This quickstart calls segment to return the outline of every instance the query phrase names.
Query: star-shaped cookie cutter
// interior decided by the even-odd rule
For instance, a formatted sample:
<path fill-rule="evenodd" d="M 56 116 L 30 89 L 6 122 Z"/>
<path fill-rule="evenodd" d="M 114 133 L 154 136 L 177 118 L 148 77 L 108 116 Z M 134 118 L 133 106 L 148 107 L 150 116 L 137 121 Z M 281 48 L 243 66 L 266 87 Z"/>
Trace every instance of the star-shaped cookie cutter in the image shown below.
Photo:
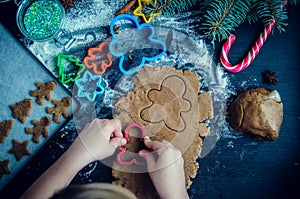
<path fill-rule="evenodd" d="M 155 31 L 152 25 L 148 24 L 142 24 L 140 25 L 136 18 L 128 14 L 121 14 L 123 15 L 119 15 L 113 19 L 110 25 L 110 32 L 113 38 L 109 45 L 109 50 L 113 56 L 118 57 L 120 57 L 119 66 L 120 71 L 124 74 L 126 75 L 130 75 L 136 72 L 141 68 L 142 68 L 146 61 L 150 61 L 148 62 L 154 61 L 162 57 L 166 52 L 166 47 L 165 43 L 159 40 L 153 39 L 155 32 Z M 133 69 L 129 70 L 125 70 L 123 65 L 125 54 L 125 52 L 118 52 L 114 51 L 113 46 L 117 45 L 118 41 L 118 39 L 115 35 L 114 28 L 115 23 L 120 20 L 127 20 L 131 22 L 135 27 L 137 30 L 144 28 L 148 29 L 151 33 L 148 37 L 147 39 L 147 43 L 155 45 L 155 44 L 161 46 L 162 52 L 161 51 L 158 55 L 151 57 L 142 57 L 142 60 L 140 64 Z"/>
<path fill-rule="evenodd" d="M 93 75 L 91 72 L 87 71 L 86 71 L 83 76 L 82 78 L 78 79 L 75 83 L 78 88 L 77 96 L 80 97 L 84 97 L 88 99 L 91 102 L 95 101 L 97 95 L 101 94 L 100 95 L 104 93 L 104 89 L 102 85 L 101 86 L 102 80 L 102 76 L 100 75 Z M 94 85 L 95 87 L 95 89 L 92 88 L 93 91 L 92 92 L 86 91 L 85 86 L 87 84 L 92 81 L 97 81 L 96 85 Z"/>
<path fill-rule="evenodd" d="M 80 78 L 81 74 L 84 70 L 85 69 L 85 65 L 81 63 L 76 59 L 75 59 L 70 55 L 63 54 L 59 53 L 57 59 L 57 66 L 59 69 L 59 75 L 61 83 L 64 84 L 71 82 L 75 82 L 76 80 Z M 75 77 L 73 79 L 72 77 L 68 78 L 67 77 L 63 63 L 62 64 L 63 59 L 65 59 L 70 62 L 74 64 L 74 66 L 79 67 L 79 70 L 77 72 Z"/>
<path fill-rule="evenodd" d="M 118 153 L 117 158 L 117 162 L 122 165 L 126 165 L 127 166 L 135 164 L 138 165 L 142 165 L 145 163 L 139 161 L 135 158 L 133 158 L 129 161 L 124 161 L 122 160 L 122 156 L 126 153 L 127 149 L 123 146 L 121 146 L 118 148 L 122 151 Z M 128 125 L 124 131 L 124 137 L 128 143 L 129 140 L 130 142 L 129 131 L 130 129 L 136 127 L 140 129 L 142 134 L 141 136 L 141 140 L 143 140 L 146 135 L 146 133 L 143 126 L 141 124 L 135 123 L 131 123 L 133 124 Z"/>
<path fill-rule="evenodd" d="M 93 68 L 93 72 L 96 74 L 101 75 L 105 73 L 106 69 L 110 67 L 112 65 L 112 61 L 111 54 L 108 49 L 109 43 L 110 42 L 102 42 L 98 47 L 94 48 L 90 48 L 88 51 L 88 56 L 84 58 L 84 63 L 87 68 Z M 106 59 L 100 61 L 96 59 L 102 58 L 102 55 L 104 55 Z M 107 52 L 104 52 L 104 48 L 106 47 L 107 48 Z"/>
<path fill-rule="evenodd" d="M 153 13 L 148 16 L 144 13 L 142 13 L 143 8 L 142 3 L 143 2 L 145 4 L 149 5 L 151 3 L 156 4 L 157 1 L 155 0 L 154 1 L 150 0 L 138 0 L 138 6 L 133 12 L 134 15 L 137 16 L 141 16 L 144 20 L 146 23 L 150 23 L 153 17 L 156 16 L 160 15 L 161 13 L 161 11 Z"/>

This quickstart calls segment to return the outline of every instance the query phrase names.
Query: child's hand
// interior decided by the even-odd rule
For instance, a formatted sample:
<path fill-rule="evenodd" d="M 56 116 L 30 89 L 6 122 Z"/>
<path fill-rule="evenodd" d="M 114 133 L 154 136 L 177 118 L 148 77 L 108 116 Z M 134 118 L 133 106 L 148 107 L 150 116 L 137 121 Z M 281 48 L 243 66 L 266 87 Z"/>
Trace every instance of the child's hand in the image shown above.
<path fill-rule="evenodd" d="M 87 124 L 85 128 L 80 132 L 78 136 L 74 142 L 71 147 L 73 148 L 77 148 L 76 151 L 78 151 L 82 154 L 75 154 L 79 155 L 88 162 L 92 162 L 96 160 L 101 160 L 107 157 L 112 155 L 117 147 L 126 144 L 126 140 L 123 136 L 121 129 L 121 125 L 120 121 L 115 119 L 111 120 L 105 119 L 94 119 L 91 123 Z"/>
<path fill-rule="evenodd" d="M 175 148 L 172 144 L 166 141 L 159 142 L 157 141 L 151 141 L 149 137 L 145 137 L 144 140 L 145 145 L 150 149 L 148 150 L 140 150 L 139 155 L 145 158 L 150 177 L 158 193 L 162 199 L 170 198 L 174 199 L 178 198 L 182 199 L 189 198 L 185 187 L 184 162 L 180 151 Z"/>

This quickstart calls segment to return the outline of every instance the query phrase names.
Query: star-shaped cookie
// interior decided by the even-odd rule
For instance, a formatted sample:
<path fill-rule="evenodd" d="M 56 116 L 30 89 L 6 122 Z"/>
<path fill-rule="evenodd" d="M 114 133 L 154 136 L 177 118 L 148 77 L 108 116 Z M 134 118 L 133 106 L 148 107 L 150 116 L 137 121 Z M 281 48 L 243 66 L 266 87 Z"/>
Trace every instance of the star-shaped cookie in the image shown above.
<path fill-rule="evenodd" d="M 16 158 L 17 162 L 18 161 L 25 155 L 29 155 L 31 154 L 29 150 L 27 148 L 29 141 L 30 140 L 26 140 L 22 142 L 16 141 L 18 140 L 13 139 L 13 147 L 7 152 L 14 154 Z"/>

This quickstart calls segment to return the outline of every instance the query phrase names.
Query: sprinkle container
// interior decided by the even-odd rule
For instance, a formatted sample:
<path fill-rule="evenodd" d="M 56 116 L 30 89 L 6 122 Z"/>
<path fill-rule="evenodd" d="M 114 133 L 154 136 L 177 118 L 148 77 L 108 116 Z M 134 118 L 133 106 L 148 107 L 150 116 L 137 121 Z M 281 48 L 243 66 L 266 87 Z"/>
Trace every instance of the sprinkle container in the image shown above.
<path fill-rule="evenodd" d="M 45 41 L 53 38 L 58 35 L 61 30 L 64 23 L 65 15 L 65 11 L 61 3 L 57 0 L 23 0 L 20 5 L 17 12 L 17 24 L 20 30 L 24 36 L 32 40 L 37 41 Z"/>

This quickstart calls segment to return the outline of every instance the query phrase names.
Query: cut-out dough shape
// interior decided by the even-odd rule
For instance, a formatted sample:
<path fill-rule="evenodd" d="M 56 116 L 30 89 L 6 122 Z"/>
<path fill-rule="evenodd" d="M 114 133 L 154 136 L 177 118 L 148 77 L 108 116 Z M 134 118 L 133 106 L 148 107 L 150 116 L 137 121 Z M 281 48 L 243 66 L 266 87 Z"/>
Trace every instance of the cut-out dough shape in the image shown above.
<path fill-rule="evenodd" d="M 6 160 L 1 161 L 3 160 L 0 160 L 0 180 L 4 174 L 9 174 L 11 173 L 8 167 L 9 161 L 9 159 L 4 159 Z"/>
<path fill-rule="evenodd" d="M 141 162 L 135 158 L 130 159 L 132 160 L 124 161 L 122 158 L 123 155 L 126 154 L 127 149 L 123 146 L 121 146 L 118 148 L 122 151 L 118 153 L 117 158 L 117 162 L 122 165 L 127 165 L 127 166 L 135 164 L 138 165 L 143 165 L 146 163 L 142 162 Z M 134 123 L 127 126 L 124 132 L 124 136 L 128 143 L 128 141 L 130 141 L 129 133 L 130 129 L 135 128 L 135 127 L 140 129 L 141 133 L 142 133 L 140 138 L 142 141 L 146 134 L 144 128 L 141 124 Z"/>
<path fill-rule="evenodd" d="M 15 104 L 9 105 L 12 111 L 12 116 L 17 119 L 19 119 L 20 122 L 25 123 L 26 119 L 26 117 L 30 115 L 30 111 L 32 107 L 32 100 L 26 98 L 25 100 L 18 102 Z"/>
<path fill-rule="evenodd" d="M 18 161 L 25 155 L 29 155 L 31 154 L 29 150 L 27 149 L 29 141 L 30 140 L 26 140 L 22 142 L 21 142 L 17 140 L 13 139 L 12 142 L 13 140 L 13 147 L 7 152 L 14 154 L 17 161 Z"/>
<path fill-rule="evenodd" d="M 5 138 L 9 135 L 9 133 L 13 126 L 13 120 L 5 120 L 2 122 L 0 122 L 0 143 L 4 144 L 3 143 L 5 142 Z"/>
<path fill-rule="evenodd" d="M 43 101 L 44 99 L 48 100 L 48 101 L 52 99 L 52 91 L 56 89 L 57 86 L 55 82 L 53 81 L 49 81 L 51 82 L 42 83 L 44 82 L 37 82 L 36 85 L 39 88 L 36 90 L 32 90 L 31 89 L 30 94 L 32 97 L 36 97 L 36 101 L 39 105 L 43 106 Z"/>
<path fill-rule="evenodd" d="M 40 135 L 41 135 L 46 138 L 48 137 L 48 131 L 47 126 L 49 126 L 51 122 L 51 121 L 50 117 L 46 116 L 47 117 L 43 117 L 40 121 L 38 120 L 31 120 L 31 123 L 35 126 L 32 128 L 26 128 L 25 131 L 28 134 L 33 134 L 32 141 L 36 143 L 39 143 L 39 139 Z"/>
<path fill-rule="evenodd" d="M 182 116 L 182 112 L 188 112 L 191 108 L 191 102 L 184 97 L 186 90 L 186 86 L 184 80 L 178 76 L 173 75 L 164 79 L 159 89 L 153 89 L 148 92 L 147 97 L 151 102 L 151 105 L 142 109 L 140 115 L 143 120 L 149 123 L 157 123 L 164 122 L 165 126 L 171 130 L 178 132 L 182 132 L 185 128 L 186 124 Z"/>
<path fill-rule="evenodd" d="M 53 114 L 53 121 L 57 123 L 61 122 L 60 121 L 60 118 L 63 114 L 64 118 L 70 117 L 69 116 L 69 112 L 68 110 L 72 103 L 72 102 L 71 98 L 67 97 L 64 97 L 61 101 L 57 100 L 51 100 L 51 102 L 56 106 L 54 107 L 48 107 L 46 108 L 46 112 L 50 114 Z"/>

